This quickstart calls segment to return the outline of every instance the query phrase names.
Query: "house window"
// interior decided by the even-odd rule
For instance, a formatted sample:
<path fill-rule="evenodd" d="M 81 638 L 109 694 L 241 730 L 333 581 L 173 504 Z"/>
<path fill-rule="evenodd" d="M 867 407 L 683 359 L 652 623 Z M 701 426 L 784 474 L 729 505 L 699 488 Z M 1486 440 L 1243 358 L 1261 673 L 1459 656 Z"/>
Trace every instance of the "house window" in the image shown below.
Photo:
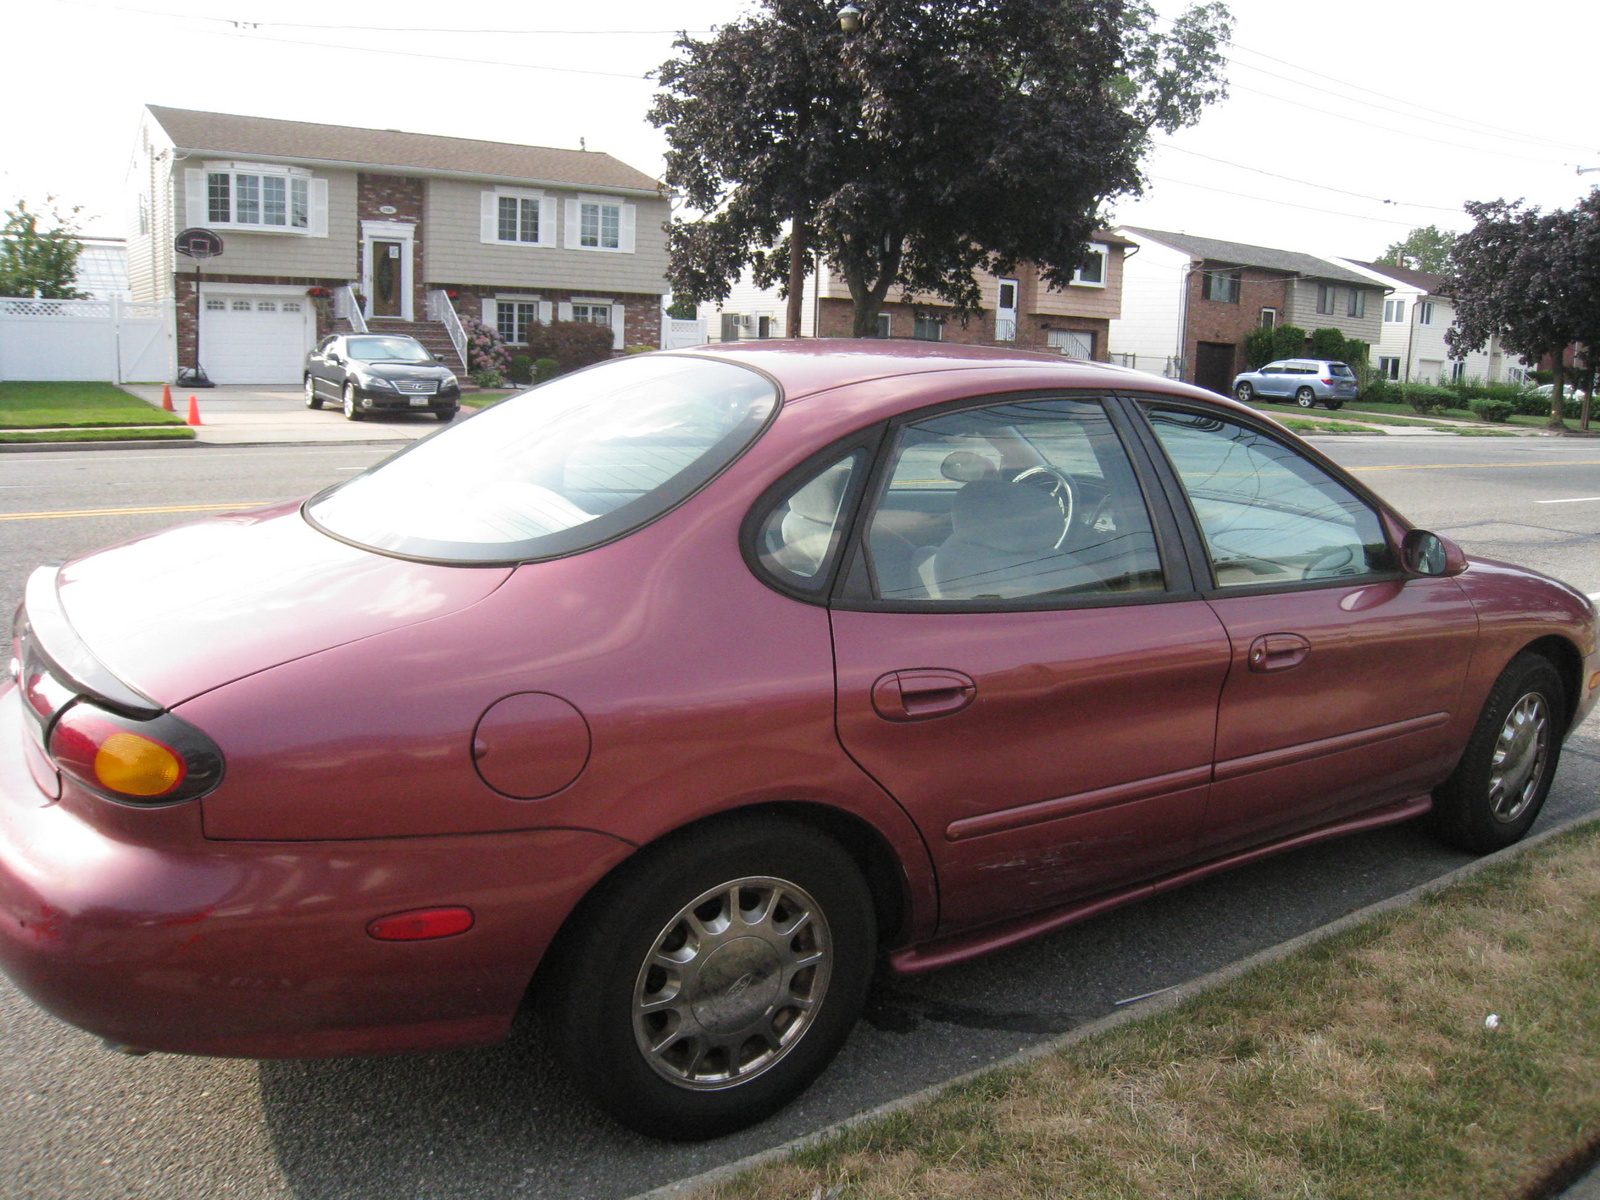
<path fill-rule="evenodd" d="M 1335 313 L 1336 288 L 1328 285 L 1318 285 L 1317 302 L 1316 311 L 1320 314 L 1331 314 Z"/>
<path fill-rule="evenodd" d="M 540 201 L 536 198 L 513 196 L 498 196 L 497 200 L 498 208 L 498 237 L 500 241 L 531 243 L 537 243 L 540 239 Z"/>
<path fill-rule="evenodd" d="M 588 322 L 607 326 L 611 325 L 611 306 L 604 304 L 582 303 L 573 303 L 572 308 L 572 320 L 577 321 Z"/>
<path fill-rule="evenodd" d="M 1417 323 L 1420 325 L 1432 325 L 1433 321 L 1433 312 L 1434 306 L 1432 302 L 1422 301 L 1417 304 Z"/>
<path fill-rule="evenodd" d="M 1072 284 L 1091 286 L 1104 286 L 1106 275 L 1106 264 L 1107 252 L 1104 246 L 1090 245 L 1087 256 L 1074 273 Z"/>
<path fill-rule="evenodd" d="M 891 314 L 879 312 L 876 318 L 876 331 L 875 336 L 879 338 L 892 338 L 892 321 Z"/>
<path fill-rule="evenodd" d="M 1465 360 L 1457 360 L 1452 363 L 1451 372 L 1451 381 L 1457 383 L 1464 381 L 1465 377 Z"/>
<path fill-rule="evenodd" d="M 1241 276 L 1240 271 L 1205 271 L 1202 275 L 1202 298 L 1208 300 L 1229 303 L 1239 303 Z"/>
<path fill-rule="evenodd" d="M 277 307 L 276 302 L 268 300 L 262 300 L 257 303 L 257 311 L 267 312 L 272 311 L 277 311 Z"/>
<path fill-rule="evenodd" d="M 1397 357 L 1380 357 L 1378 365 L 1379 374 L 1385 379 L 1397 381 L 1400 379 L 1400 370 L 1401 360 Z"/>
<path fill-rule="evenodd" d="M 217 298 L 211 298 L 206 300 L 205 305 L 207 311 L 225 311 L 227 306 L 225 301 Z"/>
<path fill-rule="evenodd" d="M 1009 280 L 1004 280 L 999 283 L 997 308 L 1004 310 L 1015 310 L 1017 305 L 1016 301 L 1017 287 L 1016 282 Z"/>
<path fill-rule="evenodd" d="M 302 311 L 302 306 L 300 301 L 284 301 L 281 306 L 282 311 L 288 313 L 297 313 Z"/>
<path fill-rule="evenodd" d="M 580 246 L 595 248 L 620 249 L 620 229 L 621 205 L 588 202 L 582 202 L 580 208 Z"/>
<path fill-rule="evenodd" d="M 310 213 L 309 178 L 301 174 L 248 171 L 209 171 L 207 175 L 207 217 L 210 224 L 227 224 L 265 229 L 293 229 L 308 230 Z"/>
<path fill-rule="evenodd" d="M 524 346 L 527 342 L 527 327 L 538 321 L 538 301 L 496 301 L 496 329 L 504 343 Z"/>
<path fill-rule="evenodd" d="M 1261 328 L 1268 329 L 1272 329 L 1276 327 L 1278 322 L 1278 310 L 1271 308 L 1261 308 L 1259 323 Z"/>
<path fill-rule="evenodd" d="M 1347 316 L 1354 318 L 1364 318 L 1366 293 L 1353 287 L 1349 292 L 1347 307 Z"/>
<path fill-rule="evenodd" d="M 1400 323 L 1406 321 L 1406 302 L 1402 300 L 1385 300 L 1383 322 L 1390 323 Z"/>
<path fill-rule="evenodd" d="M 939 318 L 921 315 L 914 317 L 913 338 L 920 340 L 941 341 L 943 320 Z"/>

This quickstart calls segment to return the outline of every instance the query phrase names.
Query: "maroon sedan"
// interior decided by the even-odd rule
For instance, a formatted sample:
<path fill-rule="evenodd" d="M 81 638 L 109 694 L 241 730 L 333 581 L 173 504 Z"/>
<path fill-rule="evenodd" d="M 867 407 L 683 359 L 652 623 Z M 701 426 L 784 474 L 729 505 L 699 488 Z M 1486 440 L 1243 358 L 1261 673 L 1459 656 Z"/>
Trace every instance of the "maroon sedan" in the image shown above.
<path fill-rule="evenodd" d="M 1181 383 L 1051 356 L 915 344 L 823 341 L 634 356 L 557 380 L 424 441 L 310 500 L 174 528 L 33 574 L 17 624 L 13 681 L 0 688 L 0 964 L 44 1008 L 123 1047 L 273 1058 L 416 1051 L 494 1043 L 527 997 L 580 1085 L 625 1124 L 664 1137 L 708 1136 L 764 1118 L 817 1076 L 853 1026 L 878 959 L 902 974 L 936 969 L 1285 848 L 1425 815 L 1450 844 L 1482 852 L 1517 841 L 1540 811 L 1565 735 L 1593 706 L 1600 677 L 1594 606 L 1574 589 L 1525 569 L 1464 558 L 1261 414 Z"/>

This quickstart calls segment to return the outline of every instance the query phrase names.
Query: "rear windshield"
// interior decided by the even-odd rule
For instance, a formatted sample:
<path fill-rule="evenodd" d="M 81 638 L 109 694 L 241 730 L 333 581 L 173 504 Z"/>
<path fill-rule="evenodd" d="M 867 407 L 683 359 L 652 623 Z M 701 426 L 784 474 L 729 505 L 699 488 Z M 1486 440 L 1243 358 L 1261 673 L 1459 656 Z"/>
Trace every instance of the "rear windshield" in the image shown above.
<path fill-rule="evenodd" d="M 453 563 L 517 562 L 566 554 L 608 541 L 655 518 L 700 488 L 754 440 L 778 405 L 778 389 L 764 376 L 744 367 L 688 356 L 644 356 L 618 360 L 562 378 L 500 403 L 312 499 L 304 509 L 311 523 L 342 539 L 384 552 Z"/>
<path fill-rule="evenodd" d="M 1329 364 L 1329 369 L 1332 375 L 1338 376 L 1349 377 L 1353 376 L 1352 370 L 1346 364 L 1335 362 Z"/>
<path fill-rule="evenodd" d="M 355 337 L 348 340 L 347 347 L 350 358 L 357 361 L 376 362 L 429 363 L 434 360 L 422 345 L 408 337 Z"/>

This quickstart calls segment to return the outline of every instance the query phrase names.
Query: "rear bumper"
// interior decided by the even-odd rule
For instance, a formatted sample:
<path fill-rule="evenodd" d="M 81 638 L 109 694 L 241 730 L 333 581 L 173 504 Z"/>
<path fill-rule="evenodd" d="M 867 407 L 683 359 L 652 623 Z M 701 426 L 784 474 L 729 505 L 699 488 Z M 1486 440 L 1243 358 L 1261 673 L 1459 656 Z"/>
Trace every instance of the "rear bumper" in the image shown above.
<path fill-rule="evenodd" d="M 9 682 L 0 687 L 0 966 L 34 1002 L 71 1024 L 126 1045 L 172 1052 L 270 1058 L 422 1051 L 492 1043 L 504 1036 L 541 955 L 578 899 L 632 848 L 620 840 L 587 831 L 553 830 L 451 837 L 329 842 L 207 842 L 201 834 L 198 805 L 133 811 L 70 793 L 53 803 L 38 788 L 18 752 L 24 735 L 17 692 Z M 373 918 L 408 909 L 445 904 L 469 906 L 476 922 L 466 933 L 430 941 L 382 942 L 365 933 Z"/>

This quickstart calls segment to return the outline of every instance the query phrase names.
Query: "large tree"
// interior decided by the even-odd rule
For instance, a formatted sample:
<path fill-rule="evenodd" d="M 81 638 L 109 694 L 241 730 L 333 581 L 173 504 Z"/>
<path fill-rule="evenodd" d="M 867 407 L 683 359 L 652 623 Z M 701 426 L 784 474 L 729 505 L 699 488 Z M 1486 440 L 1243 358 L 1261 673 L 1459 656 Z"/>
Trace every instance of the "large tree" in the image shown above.
<path fill-rule="evenodd" d="M 85 294 L 73 287 L 82 244 L 78 236 L 77 219 L 81 209 L 73 208 L 64 214 L 51 206 L 48 213 L 49 224 L 41 229 L 41 215 L 29 209 L 25 201 L 18 200 L 0 229 L 0 296 L 63 299 L 81 299 Z"/>
<path fill-rule="evenodd" d="M 1450 256 L 1459 234 L 1439 229 L 1435 224 L 1415 229 L 1402 240 L 1390 245 L 1376 261 L 1380 265 L 1387 265 L 1434 273 L 1446 273 L 1450 268 Z"/>
<path fill-rule="evenodd" d="M 1503 347 L 1533 362 L 1550 355 L 1555 374 L 1550 425 L 1560 427 L 1564 417 L 1565 351 L 1575 343 L 1582 345 L 1586 359 L 1600 342 L 1600 190 L 1593 190 L 1573 208 L 1545 213 L 1520 201 L 1469 202 L 1464 206 L 1477 225 L 1458 239 L 1452 257 L 1454 272 L 1446 290 L 1453 298 L 1456 322 L 1446 335 L 1454 358 L 1482 348 L 1497 334 Z"/>
<path fill-rule="evenodd" d="M 841 29 L 840 0 L 765 0 L 761 11 L 721 28 L 709 41 L 679 38 L 650 118 L 668 138 L 666 182 L 704 216 L 669 227 L 670 281 L 676 295 L 721 301 L 747 266 L 763 286 L 783 282 L 791 294 L 806 253 L 814 247 L 847 284 L 854 304 L 854 333 L 867 337 L 890 288 L 930 295 L 964 313 L 980 307 L 979 271 L 1010 273 L 1024 259 L 1038 264 L 1047 282 L 1065 286 L 1082 263 L 1107 199 L 1141 192 L 1140 162 L 1155 128 L 1172 132 L 1197 120 L 1202 108 L 1224 96 L 1222 49 L 1233 20 L 1220 1 L 1191 8 L 1163 31 L 1143 0 L 863 0 L 857 29 Z"/>

